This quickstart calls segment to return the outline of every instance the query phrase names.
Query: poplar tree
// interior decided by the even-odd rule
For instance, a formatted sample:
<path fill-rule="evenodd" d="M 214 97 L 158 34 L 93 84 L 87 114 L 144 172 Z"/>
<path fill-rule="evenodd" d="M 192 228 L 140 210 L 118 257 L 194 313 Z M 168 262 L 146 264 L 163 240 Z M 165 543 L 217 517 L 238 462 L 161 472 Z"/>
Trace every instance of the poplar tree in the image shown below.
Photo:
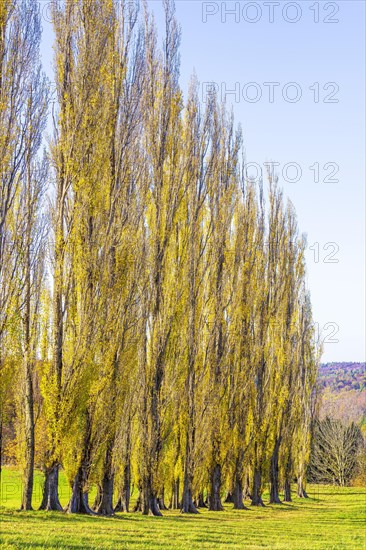
<path fill-rule="evenodd" d="M 147 219 L 149 227 L 148 244 L 148 262 L 150 266 L 146 326 L 148 333 L 144 344 L 147 348 L 143 356 L 145 376 L 145 385 L 141 412 L 142 450 L 141 475 L 143 514 L 162 515 L 157 504 L 159 485 L 158 480 L 162 449 L 161 414 L 161 391 L 166 368 L 168 347 L 172 330 L 177 298 L 174 291 L 170 292 L 167 279 L 169 272 L 169 248 L 172 241 L 175 221 L 180 203 L 182 183 L 178 149 L 181 127 L 181 95 L 178 85 L 178 50 L 180 35 L 174 15 L 174 10 L 171 2 L 165 2 L 166 32 L 162 59 L 156 51 L 156 31 L 149 15 L 145 13 L 145 36 L 147 83 L 143 106 L 145 134 L 144 141 L 150 166 L 146 184 L 149 191 L 147 195 L 149 203 L 147 211 Z"/>
<path fill-rule="evenodd" d="M 21 365 L 20 380 L 21 394 L 18 403 L 18 444 L 20 448 L 20 458 L 24 473 L 24 485 L 21 508 L 31 510 L 35 445 L 35 425 L 33 405 L 33 388 L 36 353 L 38 341 L 38 308 L 44 272 L 44 250 L 45 226 L 42 204 L 47 174 L 47 160 L 38 162 L 37 155 L 42 141 L 47 115 L 48 85 L 41 69 L 39 49 L 41 34 L 41 24 L 39 7 L 26 0 L 16 2 L 2 2 L 0 9 L 0 151 L 1 177 L 0 204 L 0 370 L 2 383 L 7 381 L 4 342 L 20 333 L 19 354 Z M 0 408 L 0 432 L 2 429 L 3 398 Z M 13 332 L 13 327 L 20 321 L 19 332 Z"/>

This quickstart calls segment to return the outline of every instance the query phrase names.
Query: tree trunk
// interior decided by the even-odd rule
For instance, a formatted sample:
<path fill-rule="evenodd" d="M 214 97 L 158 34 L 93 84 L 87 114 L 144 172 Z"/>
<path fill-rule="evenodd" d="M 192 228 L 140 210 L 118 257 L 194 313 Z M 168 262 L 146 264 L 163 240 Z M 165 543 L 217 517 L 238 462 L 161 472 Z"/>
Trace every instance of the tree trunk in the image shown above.
<path fill-rule="evenodd" d="M 85 428 L 82 452 L 79 468 L 78 469 L 73 484 L 71 498 L 65 510 L 66 512 L 71 513 L 90 514 L 95 515 L 95 512 L 90 507 L 88 503 L 88 495 L 86 491 L 89 475 L 91 463 L 91 437 L 92 423 L 88 408 L 84 413 L 85 415 Z"/>
<path fill-rule="evenodd" d="M 248 472 L 246 472 L 244 476 L 243 496 L 244 501 L 247 498 L 251 499 L 250 490 L 250 482 Z"/>
<path fill-rule="evenodd" d="M 251 505 L 254 506 L 264 506 L 263 499 L 262 501 L 261 495 L 262 473 L 260 468 L 255 468 L 254 472 L 251 499 Z"/>
<path fill-rule="evenodd" d="M 102 489 L 100 484 L 98 482 L 97 487 L 97 491 L 92 508 L 95 512 L 97 510 L 100 505 L 102 496 Z"/>
<path fill-rule="evenodd" d="M 184 483 L 182 499 L 181 512 L 184 513 L 190 513 L 197 514 L 199 513 L 193 501 L 191 488 L 192 484 L 187 478 L 185 474 L 184 481 Z"/>
<path fill-rule="evenodd" d="M 286 502 L 292 502 L 291 491 L 291 484 L 289 480 L 287 479 L 285 479 L 284 488 L 284 497 L 283 501 Z"/>
<path fill-rule="evenodd" d="M 142 514 L 146 515 L 163 516 L 159 508 L 157 495 L 155 491 L 153 491 L 149 478 L 144 484 L 142 495 Z"/>
<path fill-rule="evenodd" d="M 64 511 L 60 503 L 58 495 L 58 487 L 59 465 L 56 463 L 51 466 L 52 467 L 46 469 L 45 474 L 45 479 L 43 489 L 43 498 L 39 510 L 52 511 Z"/>
<path fill-rule="evenodd" d="M 233 493 L 229 491 L 229 493 L 228 491 L 226 497 L 224 501 L 226 503 L 233 503 Z"/>
<path fill-rule="evenodd" d="M 236 459 L 235 468 L 233 479 L 233 483 L 232 492 L 228 494 L 226 501 L 234 504 L 233 509 L 246 509 L 244 504 L 244 500 L 243 479 L 244 475 L 243 468 L 244 457 L 244 453 L 241 449 Z"/>
<path fill-rule="evenodd" d="M 24 412 L 25 416 L 25 461 L 24 482 L 22 498 L 21 510 L 32 510 L 32 500 L 34 477 L 34 465 L 35 443 L 34 409 L 33 396 L 33 385 L 30 361 L 28 354 L 26 354 L 25 363 L 25 382 L 26 386 L 25 393 L 25 408 Z"/>
<path fill-rule="evenodd" d="M 284 487 L 284 502 L 292 502 L 291 491 L 291 469 L 292 471 L 291 462 L 291 457 L 289 457 L 286 464 L 285 474 Z"/>
<path fill-rule="evenodd" d="M 281 501 L 279 497 L 279 452 L 281 440 L 280 438 L 277 438 L 271 458 L 270 463 L 270 504 L 281 504 Z"/>
<path fill-rule="evenodd" d="M 120 512 L 124 512 L 125 510 L 123 509 L 122 496 L 120 495 L 114 508 L 114 513 Z"/>
<path fill-rule="evenodd" d="M 198 508 L 207 508 L 207 506 L 205 503 L 204 499 L 203 492 L 202 492 L 197 495 L 197 496 L 194 503 L 197 509 Z"/>
<path fill-rule="evenodd" d="M 114 483 L 114 475 L 107 472 L 105 472 L 101 484 L 101 496 L 99 504 L 96 510 L 96 514 L 108 516 L 114 515 L 113 501 Z"/>
<path fill-rule="evenodd" d="M 142 492 L 143 491 L 139 490 L 139 494 L 134 508 L 133 507 L 133 512 L 141 512 L 143 511 L 143 507 L 142 503 L 143 499 Z"/>
<path fill-rule="evenodd" d="M 95 512 L 89 507 L 88 500 L 88 494 L 84 490 L 85 483 L 84 481 L 85 477 L 82 466 L 80 466 L 74 480 L 72 489 L 72 493 L 71 498 L 65 510 L 68 513 L 75 513 L 82 514 L 95 515 Z"/>
<path fill-rule="evenodd" d="M 194 416 L 194 405 L 189 398 L 190 418 L 189 422 L 190 428 L 186 434 L 187 439 L 186 441 L 185 458 L 182 499 L 181 508 L 181 513 L 190 513 L 197 514 L 198 511 L 193 501 L 192 495 L 193 477 L 193 463 L 192 452 L 194 447 L 195 431 L 193 418 Z M 189 388 L 195 383 L 189 377 Z M 193 400 L 193 390 L 190 390 L 190 395 L 192 392 L 192 402 Z"/>
<path fill-rule="evenodd" d="M 240 476 L 236 476 L 232 497 L 232 501 L 234 505 L 233 508 L 241 510 L 246 509 L 246 508 L 243 501 L 244 500 L 243 487 L 242 480 Z"/>
<path fill-rule="evenodd" d="M 185 458 L 184 478 L 183 483 L 183 490 L 181 508 L 181 513 L 190 513 L 197 514 L 198 511 L 193 501 L 192 495 L 193 475 L 193 469 L 191 449 L 191 445 L 193 438 L 187 433 L 187 438 Z"/>
<path fill-rule="evenodd" d="M 160 510 L 168 510 L 168 508 L 165 504 L 164 495 L 165 491 L 163 486 L 160 497 L 158 499 L 158 505 Z"/>
<path fill-rule="evenodd" d="M 130 461 L 124 466 L 123 483 L 122 490 L 116 506 L 114 510 L 116 512 L 124 512 L 128 513 L 129 511 L 130 500 L 131 492 L 131 472 Z"/>
<path fill-rule="evenodd" d="M 179 509 L 180 507 L 179 497 L 180 491 L 180 481 L 179 476 L 177 479 L 173 480 L 172 487 L 172 497 L 170 505 L 171 510 L 172 509 Z"/>
<path fill-rule="evenodd" d="M 213 469 L 211 477 L 211 482 L 209 504 L 209 511 L 223 511 L 223 507 L 221 501 L 220 495 L 221 489 L 221 466 L 218 464 L 216 464 Z"/>
<path fill-rule="evenodd" d="M 113 502 L 114 482 L 114 475 L 113 471 L 112 458 L 113 442 L 109 441 L 107 446 L 104 464 L 104 473 L 103 478 L 100 485 L 101 492 L 101 496 L 99 504 L 96 510 L 96 513 L 101 515 L 110 516 L 114 514 Z"/>
<path fill-rule="evenodd" d="M 303 476 L 299 476 L 297 482 L 297 496 L 300 498 L 308 498 L 308 496 L 305 489 Z"/>

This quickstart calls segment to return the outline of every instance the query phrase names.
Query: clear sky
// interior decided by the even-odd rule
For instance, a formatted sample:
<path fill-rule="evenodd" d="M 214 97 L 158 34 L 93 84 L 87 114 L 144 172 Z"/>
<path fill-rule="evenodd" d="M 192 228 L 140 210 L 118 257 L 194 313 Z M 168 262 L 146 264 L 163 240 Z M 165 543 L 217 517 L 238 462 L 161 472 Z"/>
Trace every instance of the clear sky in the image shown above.
<path fill-rule="evenodd" d="M 242 125 L 249 175 L 256 175 L 266 162 L 276 162 L 280 182 L 297 211 L 300 230 L 307 234 L 308 244 L 307 254 L 308 284 L 311 294 L 315 321 L 325 339 L 323 361 L 365 361 L 365 62 L 365 0 L 328 2 L 301 1 L 295 2 L 278 1 L 204 2 L 196 0 L 177 0 L 176 4 L 178 20 L 182 28 L 181 65 L 181 86 L 186 92 L 191 74 L 195 71 L 200 82 L 203 101 L 209 83 L 214 83 L 223 101 L 233 106 L 236 121 Z M 46 72 L 52 81 L 52 32 L 48 19 L 47 0 L 39 0 L 44 14 L 42 53 Z M 155 14 L 159 29 L 163 27 L 161 1 L 148 1 Z"/>

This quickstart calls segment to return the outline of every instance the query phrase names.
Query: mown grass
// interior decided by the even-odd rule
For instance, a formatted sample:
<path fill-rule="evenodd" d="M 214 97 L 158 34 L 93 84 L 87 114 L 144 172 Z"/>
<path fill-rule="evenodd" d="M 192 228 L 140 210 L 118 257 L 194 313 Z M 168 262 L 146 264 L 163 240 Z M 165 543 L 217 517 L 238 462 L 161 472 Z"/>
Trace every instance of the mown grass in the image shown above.
<path fill-rule="evenodd" d="M 239 511 L 233 511 L 231 505 L 225 505 L 225 512 L 209 512 L 203 509 L 198 516 L 184 516 L 174 511 L 165 512 L 163 518 L 144 517 L 139 514 L 117 514 L 115 518 L 72 516 L 60 513 L 28 512 L 18 512 L 20 497 L 20 475 L 9 468 L 3 471 L 0 515 L 1 523 L 1 549 L 8 549 L 110 549 L 203 549 L 207 548 L 224 549 L 255 549 L 260 548 L 293 550 L 342 549 L 353 549 L 362 550 L 366 548 L 365 521 L 366 490 L 361 488 L 338 488 L 323 486 L 309 486 L 309 499 L 294 499 L 293 503 Z M 65 478 L 61 474 L 60 491 L 62 504 L 66 504 L 70 495 Z M 38 506 L 41 498 L 41 476 L 37 473 L 33 506 Z"/>

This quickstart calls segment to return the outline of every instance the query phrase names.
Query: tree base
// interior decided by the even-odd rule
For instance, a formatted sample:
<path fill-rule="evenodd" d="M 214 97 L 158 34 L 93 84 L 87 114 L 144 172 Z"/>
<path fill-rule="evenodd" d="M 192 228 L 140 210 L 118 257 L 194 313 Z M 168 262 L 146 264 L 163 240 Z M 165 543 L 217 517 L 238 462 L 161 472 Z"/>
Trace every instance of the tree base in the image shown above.
<path fill-rule="evenodd" d="M 165 505 L 164 500 L 163 498 L 159 498 L 158 501 L 159 510 L 168 510 L 168 507 Z"/>
<path fill-rule="evenodd" d="M 209 511 L 222 511 L 224 510 L 223 506 L 221 502 L 220 494 L 221 490 L 221 468 L 220 464 L 216 464 L 212 470 L 211 479 L 211 489 L 209 497 Z"/>
<path fill-rule="evenodd" d="M 126 502 L 126 499 L 120 497 L 117 502 L 116 506 L 114 508 L 114 512 L 116 513 L 118 512 L 129 513 L 129 503 Z M 135 511 L 139 511 L 142 509 L 137 509 L 139 510 L 133 510 Z"/>
<path fill-rule="evenodd" d="M 181 512 L 181 513 L 186 514 L 184 513 L 193 514 L 199 514 L 199 512 L 193 503 L 193 502 L 186 508 L 182 507 Z"/>
<path fill-rule="evenodd" d="M 109 516 L 113 516 L 114 514 L 113 500 L 114 482 L 114 475 L 104 475 L 100 488 L 101 492 L 99 504 L 95 510 L 98 515 Z"/>
<path fill-rule="evenodd" d="M 277 497 L 275 498 L 271 498 L 269 503 L 272 504 L 282 504 L 282 501 Z"/>
<path fill-rule="evenodd" d="M 234 504 L 233 509 L 236 510 L 248 510 L 248 507 L 245 506 L 243 502 L 242 502 L 238 504 Z"/>
<path fill-rule="evenodd" d="M 251 506 L 254 506 L 265 507 L 265 505 L 261 497 L 256 497 L 258 498 L 252 499 L 251 504 Z"/>
<path fill-rule="evenodd" d="M 72 489 L 72 494 L 69 502 L 64 511 L 69 514 L 77 514 L 92 515 L 96 515 L 89 505 L 88 500 L 88 493 L 84 492 L 83 473 L 80 467 L 79 470 L 75 477 Z"/>
<path fill-rule="evenodd" d="M 73 514 L 94 515 L 92 516 L 98 515 L 90 507 L 87 503 L 85 497 L 76 496 L 72 496 L 68 504 L 64 510 L 66 512 L 64 513 Z"/>
<path fill-rule="evenodd" d="M 43 496 L 41 504 L 38 510 L 47 511 L 55 511 L 62 512 L 64 511 L 59 500 L 58 493 L 58 477 L 59 465 L 55 464 L 45 470 L 45 480 L 43 490 Z"/>
<path fill-rule="evenodd" d="M 203 495 L 201 492 L 197 497 L 194 502 L 194 504 L 196 508 L 207 508 L 207 506 L 204 500 Z"/>
<path fill-rule="evenodd" d="M 162 517 L 162 514 L 159 507 L 158 503 L 158 499 L 154 496 L 150 496 L 150 497 L 142 499 L 142 514 L 144 515 L 148 515 L 158 517 Z"/>
<path fill-rule="evenodd" d="M 199 513 L 196 507 L 193 502 L 191 490 L 188 488 L 186 488 L 183 493 L 181 511 L 181 513 L 197 514 Z"/>
<path fill-rule="evenodd" d="M 289 481 L 285 481 L 284 492 L 284 497 L 283 501 L 286 502 L 292 502 L 291 493 L 291 485 Z"/>

